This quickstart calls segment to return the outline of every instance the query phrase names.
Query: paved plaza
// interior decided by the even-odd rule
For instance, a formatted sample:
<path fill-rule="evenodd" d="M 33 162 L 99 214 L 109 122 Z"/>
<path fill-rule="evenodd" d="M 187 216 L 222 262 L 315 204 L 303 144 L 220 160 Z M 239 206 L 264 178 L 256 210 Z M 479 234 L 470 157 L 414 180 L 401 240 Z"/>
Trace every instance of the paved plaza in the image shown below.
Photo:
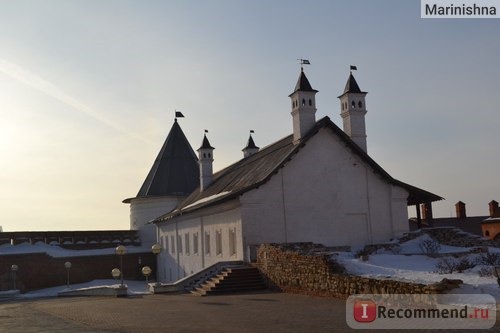
<path fill-rule="evenodd" d="M 198 297 L 186 294 L 180 295 L 148 295 L 140 297 L 119 298 L 103 297 L 54 298 L 29 301 L 8 301 L 0 303 L 0 332 L 12 333 L 51 332 L 91 333 L 98 332 L 184 332 L 299 332 L 363 332 L 349 329 L 345 320 L 345 302 L 338 299 L 313 297 L 280 293 L 261 293 L 257 294 Z M 487 332 L 500 332 L 500 325 L 496 328 Z"/>

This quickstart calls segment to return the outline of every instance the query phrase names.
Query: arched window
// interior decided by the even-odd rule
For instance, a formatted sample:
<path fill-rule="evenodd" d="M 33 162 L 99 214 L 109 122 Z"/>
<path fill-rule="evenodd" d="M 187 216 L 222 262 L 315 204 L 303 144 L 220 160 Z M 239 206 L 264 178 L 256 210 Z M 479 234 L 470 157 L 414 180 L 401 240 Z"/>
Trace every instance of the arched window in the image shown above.
<path fill-rule="evenodd" d="M 489 231 L 485 231 L 485 236 L 490 236 L 490 235 Z"/>
<path fill-rule="evenodd" d="M 312 101 L 313 100 L 309 99 L 309 106 L 312 106 Z"/>
<path fill-rule="evenodd" d="M 352 101 L 351 105 L 353 109 L 354 108 L 356 107 L 355 101 Z"/>
<path fill-rule="evenodd" d="M 206 153 L 203 153 L 203 157 L 206 158 Z"/>
<path fill-rule="evenodd" d="M 211 158 L 211 154 L 209 153 L 208 152 L 208 157 Z"/>
<path fill-rule="evenodd" d="M 306 102 L 304 98 L 302 100 L 302 106 L 305 106 L 306 104 Z"/>
<path fill-rule="evenodd" d="M 360 100 L 358 103 L 358 107 L 361 108 L 362 108 L 362 103 Z"/>

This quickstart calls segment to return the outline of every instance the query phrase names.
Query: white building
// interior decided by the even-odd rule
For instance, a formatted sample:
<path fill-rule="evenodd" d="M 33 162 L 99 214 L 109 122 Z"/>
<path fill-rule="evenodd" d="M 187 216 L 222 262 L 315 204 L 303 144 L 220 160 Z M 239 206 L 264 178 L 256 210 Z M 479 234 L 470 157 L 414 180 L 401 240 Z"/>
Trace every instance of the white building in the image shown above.
<path fill-rule="evenodd" d="M 262 243 L 313 242 L 329 246 L 358 245 L 385 242 L 408 231 L 407 206 L 441 200 L 439 196 L 404 183 L 393 178 L 376 163 L 367 153 L 365 122 L 366 107 L 365 100 L 366 92 L 362 92 L 351 73 L 340 99 L 344 132 L 327 117 L 316 121 L 315 91 L 311 86 L 302 69 L 295 89 L 290 95 L 293 133 L 286 137 L 261 149 L 257 148 L 251 136 L 244 150 L 244 158 L 216 173 L 212 173 L 213 149 L 205 135 L 202 145 L 198 150 L 199 184 L 184 200 L 174 207 L 174 200 L 166 199 L 165 203 L 152 201 L 141 194 L 131 200 L 131 210 L 142 212 L 130 214 L 143 224 L 146 216 L 154 220 L 157 230 L 158 242 L 164 247 L 159 260 L 159 277 L 164 282 L 174 281 L 220 261 L 245 260 L 250 257 L 250 249 Z M 151 201 L 151 214 L 144 211 Z M 157 214 L 163 208 L 164 215 Z"/>

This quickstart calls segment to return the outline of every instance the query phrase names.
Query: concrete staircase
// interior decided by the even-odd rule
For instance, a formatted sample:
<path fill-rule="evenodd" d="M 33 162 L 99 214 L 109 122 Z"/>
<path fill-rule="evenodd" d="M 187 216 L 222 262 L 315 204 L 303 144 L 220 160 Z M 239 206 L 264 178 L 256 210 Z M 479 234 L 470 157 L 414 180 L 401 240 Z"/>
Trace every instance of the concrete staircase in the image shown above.
<path fill-rule="evenodd" d="M 199 296 L 216 295 L 238 293 L 242 292 L 255 291 L 267 289 L 266 283 L 258 269 L 256 267 L 243 266 L 237 267 L 225 268 L 218 274 L 210 278 L 194 288 L 191 292 L 194 295 Z"/>

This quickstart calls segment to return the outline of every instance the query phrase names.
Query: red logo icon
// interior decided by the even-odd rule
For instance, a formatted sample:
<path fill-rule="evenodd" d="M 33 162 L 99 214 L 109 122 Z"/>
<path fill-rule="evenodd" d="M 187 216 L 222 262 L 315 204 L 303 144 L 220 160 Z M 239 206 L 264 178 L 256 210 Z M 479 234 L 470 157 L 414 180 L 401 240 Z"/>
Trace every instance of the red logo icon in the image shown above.
<path fill-rule="evenodd" d="M 359 300 L 354 303 L 354 319 L 358 322 L 362 323 L 366 323 L 373 322 L 376 318 L 376 303 L 370 300 Z"/>

